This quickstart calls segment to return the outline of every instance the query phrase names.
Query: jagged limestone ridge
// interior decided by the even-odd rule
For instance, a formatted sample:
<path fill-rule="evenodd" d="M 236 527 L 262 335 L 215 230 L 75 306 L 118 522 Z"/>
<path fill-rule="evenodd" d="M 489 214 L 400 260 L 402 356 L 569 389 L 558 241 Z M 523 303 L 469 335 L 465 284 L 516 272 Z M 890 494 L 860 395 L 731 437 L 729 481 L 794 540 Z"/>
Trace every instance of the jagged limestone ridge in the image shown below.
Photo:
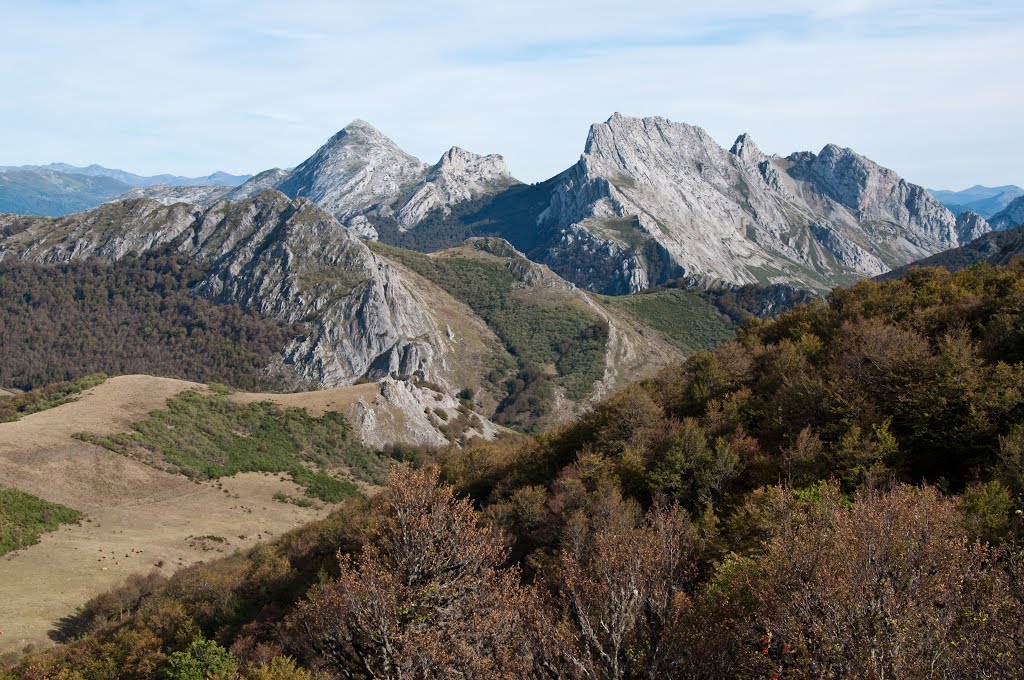
<path fill-rule="evenodd" d="M 636 291 L 681 275 L 697 284 L 790 283 L 821 290 L 957 245 L 966 234 L 957 230 L 955 217 L 927 192 L 851 151 L 828 144 L 820 154 L 800 153 L 784 159 L 764 154 L 746 133 L 727 152 L 702 129 L 661 118 L 630 118 L 616 114 L 605 123 L 592 125 L 581 161 L 563 176 L 538 224 L 554 235 L 544 260 L 563 276 L 590 289 L 616 293 Z M 965 230 L 975 235 L 980 224 Z"/>

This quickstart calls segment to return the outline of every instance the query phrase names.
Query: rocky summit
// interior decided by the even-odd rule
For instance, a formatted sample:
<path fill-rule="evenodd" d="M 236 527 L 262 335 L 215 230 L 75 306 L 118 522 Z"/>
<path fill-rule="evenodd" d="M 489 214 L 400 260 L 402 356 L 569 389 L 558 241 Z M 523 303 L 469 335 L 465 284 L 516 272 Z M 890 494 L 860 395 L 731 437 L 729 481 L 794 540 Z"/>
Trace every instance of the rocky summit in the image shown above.
<path fill-rule="evenodd" d="M 389 218 L 392 213 L 388 206 L 425 178 L 429 171 L 429 166 L 405 152 L 371 125 L 362 120 L 355 120 L 335 135 L 312 156 L 298 166 L 275 187 L 292 198 L 307 198 L 332 214 L 345 225 L 360 231 L 360 226 L 366 224 L 365 214 L 374 211 Z"/>
<path fill-rule="evenodd" d="M 431 170 L 424 181 L 401 206 L 396 213 L 400 228 L 407 229 L 414 227 L 433 211 L 439 210 L 445 215 L 450 214 L 453 205 L 504 189 L 511 185 L 518 183 L 509 171 L 502 156 L 496 154 L 481 156 L 453 146 Z"/>
<path fill-rule="evenodd" d="M 470 236 L 501 236 L 534 260 L 546 264 L 565 279 L 593 292 L 630 294 L 678 279 L 697 287 L 783 284 L 820 292 L 965 244 L 994 228 L 1006 228 L 1015 218 L 1011 204 L 991 224 L 973 211 L 955 215 L 927 191 L 848 148 L 829 143 L 819 153 L 800 152 L 784 157 L 765 154 L 749 134 L 741 134 L 729 150 L 721 147 L 704 129 L 658 117 L 634 118 L 618 114 L 591 127 L 581 158 L 575 165 L 546 182 L 526 187 L 515 179 L 500 154 L 478 155 L 453 146 L 433 167 L 417 159 L 365 121 L 354 120 L 294 170 L 265 170 L 234 189 L 152 187 L 121 198 L 150 197 L 167 204 L 179 199 L 205 209 L 218 200 L 242 201 L 270 188 L 314 202 L 359 237 L 428 251 L 454 247 Z"/>
<path fill-rule="evenodd" d="M 658 118 L 631 118 L 617 114 L 590 130 L 582 158 L 560 178 L 538 223 L 553 235 L 543 259 L 562 275 L 586 287 L 616 294 L 640 290 L 680 276 L 699 285 L 761 283 L 789 283 L 820 290 L 864 276 L 877 274 L 910 261 L 955 246 L 979 234 L 958 234 L 956 218 L 930 194 L 851 150 L 828 144 L 819 154 L 803 152 L 784 158 L 763 154 L 748 134 L 741 135 L 729 151 L 721 147 L 701 128 Z M 966 229 L 985 229 L 980 222 Z"/>

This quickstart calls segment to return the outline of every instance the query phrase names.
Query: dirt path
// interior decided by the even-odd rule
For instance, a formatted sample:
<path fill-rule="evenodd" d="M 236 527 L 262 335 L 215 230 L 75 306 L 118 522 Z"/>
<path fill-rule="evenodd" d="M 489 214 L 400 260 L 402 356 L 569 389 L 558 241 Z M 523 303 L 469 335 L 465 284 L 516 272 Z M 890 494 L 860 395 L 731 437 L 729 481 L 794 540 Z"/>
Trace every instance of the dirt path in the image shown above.
<path fill-rule="evenodd" d="M 302 493 L 292 482 L 282 482 L 277 475 L 250 473 L 202 484 L 160 471 L 98 447 L 70 438 L 76 432 L 108 434 L 129 430 L 131 424 L 164 405 L 168 397 L 199 384 L 148 376 L 117 377 L 85 392 L 78 401 L 0 425 L 0 485 L 12 486 L 50 501 L 61 503 L 87 513 L 87 521 L 44 535 L 36 546 L 0 557 L 0 653 L 20 649 L 27 643 L 46 643 L 55 623 L 75 610 L 93 596 L 120 583 L 126 576 L 160 567 L 164 572 L 252 545 L 326 513 L 326 509 L 305 509 L 272 500 L 273 492 Z M 208 535 L 224 537 L 224 543 L 200 543 L 189 538 Z"/>

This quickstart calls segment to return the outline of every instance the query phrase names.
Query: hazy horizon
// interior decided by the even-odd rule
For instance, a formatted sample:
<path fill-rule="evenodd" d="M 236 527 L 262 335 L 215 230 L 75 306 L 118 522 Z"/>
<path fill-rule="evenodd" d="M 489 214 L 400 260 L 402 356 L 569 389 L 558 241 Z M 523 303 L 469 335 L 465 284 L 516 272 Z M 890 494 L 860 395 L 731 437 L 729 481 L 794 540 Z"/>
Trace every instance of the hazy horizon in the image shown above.
<path fill-rule="evenodd" d="M 289 3 L 183 1 L 144 5 L 123 0 L 45 0 L 27 5 L 0 0 L 5 16 L 1 68 L 10 95 L 0 103 L 0 165 L 48 164 L 99 165 L 140 174 L 207 175 L 218 170 L 240 175 L 296 165 L 353 118 L 366 119 L 410 153 L 433 164 L 450 145 L 504 156 L 516 177 L 529 183 L 551 177 L 578 160 L 590 125 L 613 114 L 654 115 L 701 126 L 726 148 L 744 131 L 766 152 L 783 155 L 832 143 L 851 148 L 918 184 L 940 190 L 1024 183 L 1024 137 L 1018 121 L 1024 94 L 1006 74 L 1013 63 L 1024 63 L 1024 9 L 1005 2 L 894 2 L 847 0 L 823 8 L 808 0 L 781 0 L 768 9 L 747 0 L 696 8 L 649 2 L 626 8 L 611 2 L 565 2 L 553 7 L 531 0 L 504 8 L 461 2 L 375 6 L 308 0 Z"/>

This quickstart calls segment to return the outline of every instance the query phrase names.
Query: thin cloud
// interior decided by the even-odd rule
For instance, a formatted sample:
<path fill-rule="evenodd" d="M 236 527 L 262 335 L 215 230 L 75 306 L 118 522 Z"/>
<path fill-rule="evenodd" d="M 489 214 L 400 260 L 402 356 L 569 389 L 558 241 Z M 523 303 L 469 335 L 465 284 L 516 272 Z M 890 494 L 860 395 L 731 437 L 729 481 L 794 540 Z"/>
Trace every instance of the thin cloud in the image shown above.
<path fill-rule="evenodd" d="M 1024 150 L 1018 119 L 1024 97 L 1010 71 L 1024 61 L 1024 8 L 1005 2 L 838 1 L 778 0 L 767 9 L 763 2 L 690 3 L 593 1 L 492 3 L 441 2 L 352 3 L 323 0 L 136 3 L 125 0 L 18 3 L 0 0 L 0 73 L 7 95 L 0 111 L 0 165 L 50 161 L 95 162 L 150 173 L 206 174 L 214 169 L 255 172 L 268 167 L 295 165 L 353 117 L 367 118 L 411 152 L 431 162 L 452 144 L 505 155 L 514 173 L 526 180 L 541 180 L 569 166 L 581 152 L 588 125 L 616 111 L 668 117 L 701 125 L 725 145 L 741 131 L 750 131 L 765 150 L 784 153 L 835 142 L 857 149 L 920 183 L 936 186 L 1022 183 L 1018 161 Z"/>

